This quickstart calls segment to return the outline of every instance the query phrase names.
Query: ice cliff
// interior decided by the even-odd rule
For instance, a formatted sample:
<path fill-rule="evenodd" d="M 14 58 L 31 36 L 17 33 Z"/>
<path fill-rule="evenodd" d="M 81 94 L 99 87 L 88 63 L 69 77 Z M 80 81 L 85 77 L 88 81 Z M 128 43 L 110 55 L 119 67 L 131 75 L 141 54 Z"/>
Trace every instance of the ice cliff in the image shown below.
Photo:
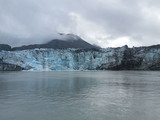
<path fill-rule="evenodd" d="M 8 70 L 41 70 L 39 71 L 46 70 L 160 70 L 160 45 L 156 45 L 156 46 L 145 47 L 141 47 L 129 48 L 126 46 L 121 47 L 117 48 L 95 49 L 50 49 L 38 48 L 30 50 L 8 51 L 0 51 L 0 69 L 1 71 Z M 11 69 L 7 69 L 7 64 L 8 66 Z"/>

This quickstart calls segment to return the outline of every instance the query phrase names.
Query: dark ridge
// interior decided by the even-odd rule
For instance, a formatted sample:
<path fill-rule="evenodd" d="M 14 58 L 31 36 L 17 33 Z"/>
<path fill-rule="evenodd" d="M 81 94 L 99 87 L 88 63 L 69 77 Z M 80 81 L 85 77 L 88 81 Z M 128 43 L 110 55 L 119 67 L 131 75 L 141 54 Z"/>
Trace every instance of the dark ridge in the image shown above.
<path fill-rule="evenodd" d="M 6 44 L 0 44 L 0 52 L 1 50 L 10 51 L 11 50 L 11 46 L 10 46 Z"/>
<path fill-rule="evenodd" d="M 55 40 L 51 40 L 50 42 L 43 44 L 37 44 L 25 46 L 17 47 L 12 48 L 13 51 L 18 50 L 25 50 L 30 49 L 41 48 L 45 48 L 60 49 L 75 48 L 81 48 L 86 49 L 97 48 L 97 49 L 100 47 L 97 47 L 93 45 L 92 45 L 85 41 L 81 39 L 75 40 L 71 40 L 63 41 L 65 40 L 53 39 Z"/>
<path fill-rule="evenodd" d="M 135 47 L 132 48 L 135 49 L 135 48 L 139 50 L 142 49 L 148 50 L 153 49 L 159 49 L 160 48 L 160 44 L 156 44 L 158 45 L 147 46 Z"/>
<path fill-rule="evenodd" d="M 14 47 L 11 49 L 12 51 L 21 50 L 26 50 L 30 49 L 41 48 L 41 45 L 39 44 L 36 44 L 32 45 L 26 45 L 19 47 Z"/>

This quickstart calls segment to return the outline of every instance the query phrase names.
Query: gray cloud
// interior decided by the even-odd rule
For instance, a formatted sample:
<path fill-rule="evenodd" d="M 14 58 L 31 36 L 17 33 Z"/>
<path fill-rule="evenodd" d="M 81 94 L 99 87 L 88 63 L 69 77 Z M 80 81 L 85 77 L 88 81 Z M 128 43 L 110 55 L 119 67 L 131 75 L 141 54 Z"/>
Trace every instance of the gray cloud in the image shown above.
<path fill-rule="evenodd" d="M 58 32 L 73 33 L 78 35 L 87 41 L 91 43 L 99 45 L 103 47 L 117 46 L 121 46 L 127 44 L 130 46 L 136 46 L 158 44 L 160 43 L 159 39 L 160 37 L 160 10 L 159 6 L 160 4 L 159 0 L 140 0 L 142 1 L 134 0 L 85 0 L 81 0 L 77 1 L 73 0 L 58 0 L 60 1 L 52 0 L 4 0 L 0 0 L 0 43 L 6 43 L 15 46 L 26 44 L 37 43 L 41 43 L 49 40 L 55 37 Z"/>

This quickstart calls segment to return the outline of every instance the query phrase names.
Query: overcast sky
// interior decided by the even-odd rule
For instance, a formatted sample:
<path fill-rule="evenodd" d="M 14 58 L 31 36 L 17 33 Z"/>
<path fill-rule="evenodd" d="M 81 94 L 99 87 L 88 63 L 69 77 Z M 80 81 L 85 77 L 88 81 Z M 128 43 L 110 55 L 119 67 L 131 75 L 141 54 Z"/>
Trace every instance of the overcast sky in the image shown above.
<path fill-rule="evenodd" d="M 121 46 L 126 44 L 130 46 L 138 46 L 147 45 L 160 44 L 160 0 L 0 0 L 0 43 L 6 43 L 15 46 L 24 45 L 22 44 L 41 43 L 53 39 L 57 33 L 72 33 L 78 35 L 88 42 L 94 44 L 98 45 L 102 47 L 112 47 Z"/>

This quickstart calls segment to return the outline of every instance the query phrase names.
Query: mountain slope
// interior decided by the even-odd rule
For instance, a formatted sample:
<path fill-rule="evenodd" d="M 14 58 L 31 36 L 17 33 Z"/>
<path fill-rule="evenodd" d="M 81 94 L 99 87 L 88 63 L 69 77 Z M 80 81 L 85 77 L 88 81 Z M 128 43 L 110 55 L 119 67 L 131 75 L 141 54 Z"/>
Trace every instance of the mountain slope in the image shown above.
<path fill-rule="evenodd" d="M 81 48 L 85 49 L 98 48 L 98 47 L 92 45 L 85 41 L 79 37 L 75 35 L 71 34 L 60 34 L 60 36 L 59 37 L 48 42 L 44 44 L 37 44 L 25 46 L 17 47 L 12 48 L 13 52 L 15 50 L 25 50 L 29 49 L 42 48 L 47 48 L 60 49 L 75 48 Z"/>
<path fill-rule="evenodd" d="M 11 46 L 10 46 L 6 44 L 0 44 L 0 51 L 3 50 L 10 51 L 11 50 Z"/>

